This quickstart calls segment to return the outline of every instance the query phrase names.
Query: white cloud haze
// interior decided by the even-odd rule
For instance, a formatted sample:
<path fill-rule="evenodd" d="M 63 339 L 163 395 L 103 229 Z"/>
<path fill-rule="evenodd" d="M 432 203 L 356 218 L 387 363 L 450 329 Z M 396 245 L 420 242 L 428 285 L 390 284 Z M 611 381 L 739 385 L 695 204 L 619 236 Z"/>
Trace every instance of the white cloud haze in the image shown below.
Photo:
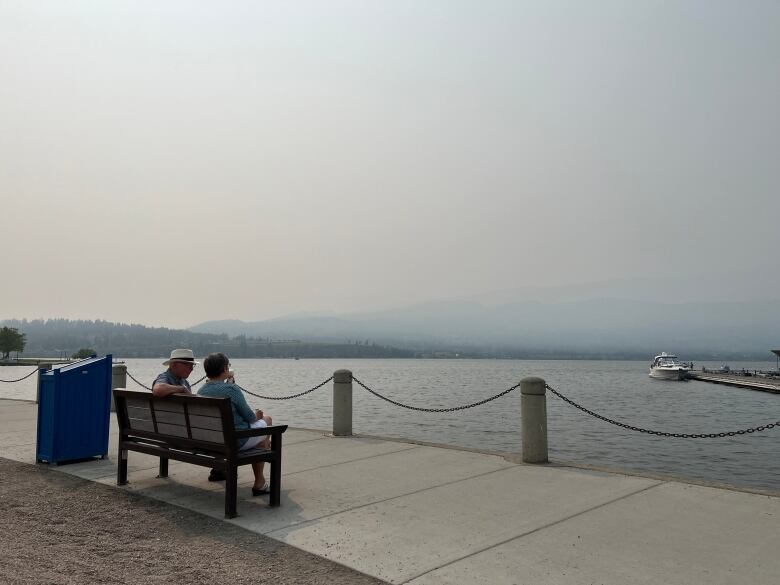
<path fill-rule="evenodd" d="M 300 310 L 363 310 L 428 299 L 476 295 L 497 290 L 638 277 L 674 278 L 741 271 L 742 277 L 777 272 L 780 155 L 780 4 L 775 2 L 469 1 L 200 2 L 0 1 L 0 249 L 3 253 L 0 318 L 65 316 L 175 326 L 222 318 L 260 319 Z M 778 298 L 774 290 L 754 290 L 756 297 Z"/>

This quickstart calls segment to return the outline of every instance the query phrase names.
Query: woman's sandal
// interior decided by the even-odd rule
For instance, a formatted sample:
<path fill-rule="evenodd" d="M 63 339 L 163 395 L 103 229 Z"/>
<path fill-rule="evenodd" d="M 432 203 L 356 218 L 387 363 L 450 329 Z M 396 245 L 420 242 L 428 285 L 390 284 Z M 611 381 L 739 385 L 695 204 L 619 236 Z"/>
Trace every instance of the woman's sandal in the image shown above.
<path fill-rule="evenodd" d="M 270 493 L 269 492 L 269 485 L 267 481 L 265 481 L 265 482 L 261 488 L 255 488 L 253 485 L 252 490 L 252 495 L 254 496 L 258 496 L 266 494 Z"/>

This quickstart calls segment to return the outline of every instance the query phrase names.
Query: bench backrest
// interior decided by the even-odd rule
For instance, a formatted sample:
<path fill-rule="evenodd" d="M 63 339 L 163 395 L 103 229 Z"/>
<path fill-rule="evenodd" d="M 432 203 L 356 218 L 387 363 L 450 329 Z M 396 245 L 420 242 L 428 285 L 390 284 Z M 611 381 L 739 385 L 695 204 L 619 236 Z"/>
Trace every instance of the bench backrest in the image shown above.
<path fill-rule="evenodd" d="M 191 395 L 175 395 L 159 398 L 149 392 L 115 389 L 114 394 L 117 414 L 120 430 L 123 434 L 152 439 L 163 439 L 167 442 L 190 448 L 199 448 L 222 451 L 235 445 L 233 416 L 229 398 L 214 398 Z"/>

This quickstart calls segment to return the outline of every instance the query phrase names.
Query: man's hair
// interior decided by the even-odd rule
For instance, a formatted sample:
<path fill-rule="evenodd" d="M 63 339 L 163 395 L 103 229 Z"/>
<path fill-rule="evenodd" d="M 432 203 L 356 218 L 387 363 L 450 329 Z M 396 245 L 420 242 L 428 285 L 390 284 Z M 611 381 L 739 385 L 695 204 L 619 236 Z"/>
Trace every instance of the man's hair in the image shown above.
<path fill-rule="evenodd" d="M 221 353 L 213 353 L 208 355 L 204 360 L 203 364 L 206 375 L 210 378 L 214 378 L 223 373 L 229 364 L 229 359 L 225 354 L 220 352 Z"/>

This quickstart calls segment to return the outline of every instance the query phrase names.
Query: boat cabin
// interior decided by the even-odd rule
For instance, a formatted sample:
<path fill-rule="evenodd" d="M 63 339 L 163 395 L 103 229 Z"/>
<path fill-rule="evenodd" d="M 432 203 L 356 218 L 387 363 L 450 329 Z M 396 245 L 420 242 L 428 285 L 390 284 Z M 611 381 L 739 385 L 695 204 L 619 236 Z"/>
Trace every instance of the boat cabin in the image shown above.
<path fill-rule="evenodd" d="M 678 360 L 677 356 L 663 352 L 662 354 L 655 357 L 651 366 L 652 368 L 663 367 L 677 366 L 681 365 Z"/>

